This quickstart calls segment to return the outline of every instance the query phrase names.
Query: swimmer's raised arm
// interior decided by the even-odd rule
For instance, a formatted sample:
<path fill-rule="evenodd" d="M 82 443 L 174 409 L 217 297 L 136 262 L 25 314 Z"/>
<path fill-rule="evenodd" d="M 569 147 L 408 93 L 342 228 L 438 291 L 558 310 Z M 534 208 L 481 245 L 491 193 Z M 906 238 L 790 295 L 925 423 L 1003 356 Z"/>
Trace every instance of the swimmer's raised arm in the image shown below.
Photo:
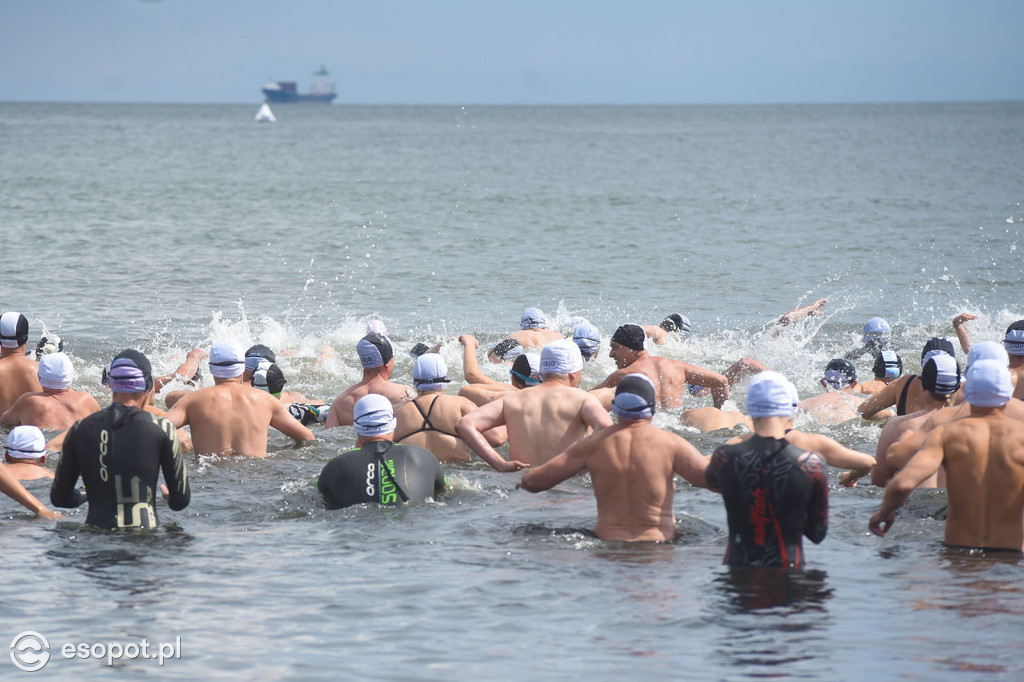
<path fill-rule="evenodd" d="M 807 316 L 814 315 L 827 304 L 827 299 L 819 299 L 811 304 L 803 307 L 792 310 L 781 316 L 778 320 L 778 325 L 787 326 Z"/>
<path fill-rule="evenodd" d="M 209 356 L 206 351 L 199 349 L 194 349 L 189 351 L 184 361 L 173 373 L 153 379 L 155 392 L 159 392 L 167 384 L 177 378 L 187 381 L 193 378 L 199 369 L 200 361 Z"/>
<path fill-rule="evenodd" d="M 687 384 L 708 388 L 711 392 L 714 406 L 720 409 L 729 396 L 729 380 L 722 374 L 688 363 L 683 363 L 685 367 L 685 379 Z"/>
<path fill-rule="evenodd" d="M 970 337 L 964 325 L 966 321 L 976 320 L 977 316 L 967 313 L 962 313 L 953 318 L 952 323 L 953 328 L 958 338 L 961 348 L 965 353 L 969 353 L 971 345 Z"/>
<path fill-rule="evenodd" d="M 473 336 L 469 334 L 463 334 L 458 337 L 459 343 L 463 345 L 464 375 L 467 384 L 476 384 L 493 385 L 502 383 L 492 379 L 482 372 L 477 359 L 476 350 L 479 344 L 478 340 Z"/>

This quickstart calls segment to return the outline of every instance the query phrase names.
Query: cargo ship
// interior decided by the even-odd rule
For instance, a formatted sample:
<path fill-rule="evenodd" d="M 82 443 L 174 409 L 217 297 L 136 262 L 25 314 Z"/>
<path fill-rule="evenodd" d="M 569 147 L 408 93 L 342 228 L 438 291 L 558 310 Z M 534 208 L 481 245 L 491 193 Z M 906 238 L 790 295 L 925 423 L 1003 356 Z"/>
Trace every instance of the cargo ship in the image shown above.
<path fill-rule="evenodd" d="M 330 104 L 336 97 L 335 84 L 324 66 L 313 74 L 313 81 L 309 93 L 305 94 L 298 93 L 295 81 L 274 81 L 263 86 L 262 91 L 265 97 L 265 101 L 271 103 L 315 103 Z"/>

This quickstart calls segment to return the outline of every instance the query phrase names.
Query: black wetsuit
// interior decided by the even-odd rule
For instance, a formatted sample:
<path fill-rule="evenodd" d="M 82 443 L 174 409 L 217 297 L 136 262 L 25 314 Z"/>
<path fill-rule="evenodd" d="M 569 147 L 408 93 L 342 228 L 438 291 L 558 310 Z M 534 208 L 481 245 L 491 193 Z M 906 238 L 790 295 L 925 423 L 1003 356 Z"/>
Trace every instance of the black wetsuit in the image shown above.
<path fill-rule="evenodd" d="M 69 508 L 80 506 L 88 498 L 74 487 L 81 475 L 88 496 L 89 508 L 85 523 L 105 529 L 148 529 L 157 527 L 157 516 L 154 504 L 160 470 L 170 491 L 168 506 L 175 511 L 185 508 L 190 502 L 190 488 L 180 442 L 173 424 L 165 418 L 148 413 L 136 407 L 114 403 L 108 407 L 81 420 L 69 429 L 63 445 L 63 453 L 52 484 L 50 496 L 53 506 Z"/>
<path fill-rule="evenodd" d="M 426 449 L 411 445 L 398 445 L 388 441 L 370 441 L 359 448 L 346 451 L 331 460 L 322 470 L 317 484 L 328 508 L 335 509 L 368 502 L 393 505 L 408 501 L 421 502 L 439 493 L 445 486 L 444 471 L 436 457 Z"/>
<path fill-rule="evenodd" d="M 725 563 L 734 566 L 779 566 L 798 568 L 803 567 L 802 535 L 819 544 L 826 536 L 828 521 L 828 484 L 823 461 L 817 456 L 780 439 L 766 438 L 755 435 L 739 444 L 720 446 L 714 451 L 706 471 L 707 487 L 721 492 L 727 509 L 729 536 Z"/>
<path fill-rule="evenodd" d="M 400 442 L 413 435 L 425 432 L 434 432 L 451 436 L 455 438 L 460 438 L 455 434 L 449 433 L 435 427 L 430 420 L 430 416 L 439 396 L 435 396 L 425 414 L 417 401 L 413 400 L 412 402 L 423 419 L 423 424 L 418 428 L 402 436 L 401 439 L 397 439 L 396 442 Z"/>

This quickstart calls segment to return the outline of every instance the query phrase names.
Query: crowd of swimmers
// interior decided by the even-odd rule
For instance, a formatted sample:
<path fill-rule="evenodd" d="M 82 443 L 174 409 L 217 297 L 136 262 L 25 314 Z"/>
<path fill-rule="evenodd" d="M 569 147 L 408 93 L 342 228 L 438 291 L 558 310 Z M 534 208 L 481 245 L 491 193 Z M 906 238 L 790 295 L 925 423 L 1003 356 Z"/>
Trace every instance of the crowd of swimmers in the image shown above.
<path fill-rule="evenodd" d="M 373 321 L 355 347 L 364 376 L 328 403 L 283 389 L 287 382 L 271 348 L 219 340 L 206 352 L 196 348 L 172 374 L 154 377 L 149 358 L 133 348 L 118 353 L 102 371 L 112 399 L 104 409 L 89 392 L 73 390 L 74 366 L 55 338 L 45 338 L 29 353 L 29 320 L 17 311 L 0 315 L 0 423 L 9 427 L 0 490 L 44 518 L 60 518 L 24 488 L 20 481 L 51 477 L 50 503 L 68 509 L 88 502 L 87 524 L 107 529 L 156 528 L 158 492 L 173 511 L 187 507 L 191 497 L 186 453 L 265 457 L 270 427 L 300 443 L 317 440 L 313 430 L 352 426 L 356 446 L 330 459 L 315 483 L 328 509 L 366 503 L 389 505 L 434 499 L 446 484 L 443 464 L 478 458 L 500 472 L 522 472 L 516 487 L 538 493 L 580 474 L 589 474 L 597 504 L 596 537 L 610 541 L 671 541 L 677 532 L 673 503 L 677 476 L 721 494 L 728 517 L 727 564 L 803 567 L 802 537 L 821 543 L 828 528 L 828 466 L 846 470 L 838 481 L 849 487 L 865 476 L 885 490 L 881 506 L 869 519 L 870 531 L 884 536 L 910 492 L 923 485 L 948 489 L 945 544 L 989 552 L 1022 552 L 1024 540 L 1024 320 L 1011 324 L 1002 340 L 972 343 L 965 325 L 976 317 L 964 312 L 952 324 L 967 363 L 962 368 L 949 339 L 931 338 L 922 349 L 919 375 L 906 374 L 887 322 L 873 317 L 864 327 L 863 346 L 828 362 L 819 378 L 824 392 L 801 400 L 792 381 L 753 358 L 740 358 L 722 373 L 652 353 L 649 347 L 686 341 L 692 327 L 685 315 L 671 314 L 659 325 L 621 324 L 610 338 L 608 352 L 617 369 L 587 391 L 580 387 L 584 365 L 601 350 L 600 332 L 588 321 L 575 317 L 564 330 L 552 329 L 540 309 L 525 310 L 519 329 L 484 352 L 487 361 L 508 367 L 508 382 L 493 379 L 481 368 L 477 338 L 461 334 L 464 381 L 456 394 L 439 346 L 413 348 L 412 387 L 393 380 L 395 352 L 382 321 Z M 827 424 L 867 418 L 884 424 L 875 454 L 855 451 L 824 435 L 793 428 L 800 412 Z M 675 409 L 683 426 L 705 432 L 727 428 L 730 439 L 705 456 L 685 437 L 653 424 L 655 412 Z M 194 384 L 204 358 L 214 385 L 162 392 L 166 411 L 154 405 L 155 396 L 176 379 Z M 778 329 L 821 311 L 824 299 L 779 317 Z M 723 409 L 733 387 L 746 382 L 745 412 Z M 868 355 L 875 377 L 859 383 L 854 362 Z M 684 409 L 693 396 L 709 396 L 713 405 Z M 54 471 L 45 465 L 48 454 L 60 453 Z"/>

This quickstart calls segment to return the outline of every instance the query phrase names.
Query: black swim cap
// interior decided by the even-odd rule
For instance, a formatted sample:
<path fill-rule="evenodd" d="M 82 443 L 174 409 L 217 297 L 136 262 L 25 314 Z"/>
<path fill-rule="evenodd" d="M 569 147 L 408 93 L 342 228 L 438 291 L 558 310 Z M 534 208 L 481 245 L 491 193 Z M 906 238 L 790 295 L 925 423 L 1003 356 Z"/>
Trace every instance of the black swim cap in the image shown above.
<path fill-rule="evenodd" d="M 893 350 L 884 350 L 877 354 L 873 366 L 873 373 L 876 378 L 884 378 L 895 379 L 902 375 L 903 371 L 903 366 L 902 359 Z"/>
<path fill-rule="evenodd" d="M 109 385 L 115 393 L 139 393 L 151 390 L 153 386 L 151 363 L 143 353 L 133 349 L 126 349 L 117 354 L 110 364 L 104 370 L 103 382 Z"/>
<path fill-rule="evenodd" d="M 254 373 L 251 380 L 251 385 L 256 388 L 266 391 L 274 395 L 280 394 L 283 390 L 286 381 L 280 368 L 275 364 L 270 364 L 269 367 L 261 368 L 257 369 Z"/>
<path fill-rule="evenodd" d="M 13 312 L 7 312 L 0 316 L 0 342 L 4 348 L 16 348 L 27 343 L 29 331 L 29 324 L 27 319 L 24 314 Z"/>
<path fill-rule="evenodd" d="M 271 363 L 276 363 L 276 354 L 268 347 L 261 344 L 255 344 L 245 351 L 244 357 L 259 357 Z"/>
<path fill-rule="evenodd" d="M 513 363 L 510 372 L 514 378 L 517 378 L 526 385 L 529 386 L 539 383 L 539 379 L 533 376 L 534 369 L 531 365 L 529 356 L 524 353 L 518 356 Z"/>
<path fill-rule="evenodd" d="M 945 397 L 951 395 L 957 391 L 962 380 L 961 368 L 956 360 L 943 354 L 938 354 L 927 359 L 922 367 L 921 378 L 922 385 L 926 391 Z"/>
<path fill-rule="evenodd" d="M 364 369 L 368 369 L 385 366 L 393 357 L 393 352 L 392 347 L 387 337 L 374 333 L 370 333 L 363 337 L 357 344 L 357 351 L 362 365 Z"/>
<path fill-rule="evenodd" d="M 955 358 L 955 350 L 952 344 L 948 339 L 940 337 L 933 337 L 927 341 L 922 351 L 921 358 L 922 365 L 924 363 L 928 354 L 937 351 L 943 352 Z"/>
<path fill-rule="evenodd" d="M 857 376 L 855 367 L 850 361 L 838 358 L 830 361 L 826 366 L 824 374 L 824 381 L 834 388 L 842 388 L 851 385 L 857 381 Z"/>
<path fill-rule="evenodd" d="M 497 356 L 503 360 L 505 360 L 510 351 L 518 347 L 519 347 L 521 353 L 521 344 L 513 338 L 507 338 L 500 341 L 492 347 L 489 353 Z"/>
<path fill-rule="evenodd" d="M 644 350 L 644 343 L 646 335 L 642 327 L 636 324 L 628 323 L 619 326 L 610 340 L 633 350 L 640 351 Z"/>
<path fill-rule="evenodd" d="M 669 332 L 680 332 L 688 336 L 690 332 L 690 323 L 688 319 L 677 313 L 673 313 L 668 316 L 658 325 L 663 329 Z"/>

